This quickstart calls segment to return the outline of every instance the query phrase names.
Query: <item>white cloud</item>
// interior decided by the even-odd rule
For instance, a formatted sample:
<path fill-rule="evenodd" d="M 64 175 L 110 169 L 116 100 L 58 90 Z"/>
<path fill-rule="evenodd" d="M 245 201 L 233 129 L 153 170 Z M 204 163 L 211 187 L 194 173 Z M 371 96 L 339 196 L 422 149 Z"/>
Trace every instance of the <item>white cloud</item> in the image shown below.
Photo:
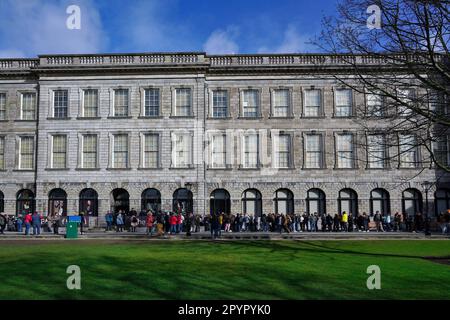
<path fill-rule="evenodd" d="M 0 51 L 2 55 L 23 56 L 33 57 L 39 54 L 54 53 L 98 53 L 106 48 L 107 38 L 102 28 L 100 16 L 91 0 L 79 0 L 75 3 L 61 0 L 56 3 L 47 3 L 42 1 L 32 0 L 27 1 L 3 0 L 0 6 Z M 81 30 L 69 30 L 66 25 L 66 21 L 69 16 L 66 12 L 67 7 L 72 4 L 77 4 L 81 10 Z"/>
<path fill-rule="evenodd" d="M 209 54 L 234 54 L 238 52 L 239 48 L 235 38 L 239 35 L 238 28 L 234 26 L 230 26 L 225 30 L 221 30 L 221 29 L 213 31 L 205 43 L 203 47 L 205 51 Z"/>
<path fill-rule="evenodd" d="M 271 46 L 263 46 L 258 49 L 258 53 L 305 53 L 311 50 L 312 48 L 310 44 L 308 44 L 309 36 L 305 34 L 305 35 L 300 34 L 297 29 L 294 25 L 289 25 L 285 31 L 284 30 L 283 39 L 279 45 Z"/>

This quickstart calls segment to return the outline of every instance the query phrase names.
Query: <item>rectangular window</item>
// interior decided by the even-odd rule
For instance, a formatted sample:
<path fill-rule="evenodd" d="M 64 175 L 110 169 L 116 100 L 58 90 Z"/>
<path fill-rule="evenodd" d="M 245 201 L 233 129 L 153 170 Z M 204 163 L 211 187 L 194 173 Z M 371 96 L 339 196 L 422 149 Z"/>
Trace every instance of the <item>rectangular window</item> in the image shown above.
<path fill-rule="evenodd" d="M 145 135 L 144 136 L 144 153 L 143 157 L 144 157 L 143 162 L 144 168 L 157 168 L 159 164 L 159 135 L 157 134 L 147 134 Z"/>
<path fill-rule="evenodd" d="M 128 135 L 124 134 L 118 134 L 114 136 L 113 158 L 113 167 L 116 168 L 127 168 L 128 166 Z"/>
<path fill-rule="evenodd" d="M 323 164 L 323 153 L 322 140 L 322 136 L 317 134 L 309 134 L 305 136 L 305 168 L 322 168 Z"/>
<path fill-rule="evenodd" d="M 5 150 L 5 139 L 4 137 L 0 137 L 0 170 L 5 170 L 5 156 L 4 158 Z"/>
<path fill-rule="evenodd" d="M 335 91 L 335 116 L 338 117 L 348 117 L 352 116 L 352 90 L 348 89 L 340 89 Z"/>
<path fill-rule="evenodd" d="M 336 145 L 337 167 L 340 168 L 354 168 L 354 155 L 353 138 L 353 134 L 338 134 L 336 137 Z"/>
<path fill-rule="evenodd" d="M 19 169 L 30 170 L 34 168 L 34 138 L 32 137 L 21 137 L 20 140 L 19 166 Z"/>
<path fill-rule="evenodd" d="M 84 99 L 83 104 L 84 109 L 83 110 L 83 116 L 86 117 L 97 117 L 98 115 L 98 90 L 94 89 L 86 89 L 88 90 L 84 90 L 83 95 Z"/>
<path fill-rule="evenodd" d="M 446 167 L 450 165 L 450 145 L 449 147 L 450 140 L 448 135 L 444 135 L 442 136 L 436 137 L 433 142 L 433 154 L 436 162 L 442 166 Z"/>
<path fill-rule="evenodd" d="M 53 113 L 54 118 L 67 118 L 68 116 L 68 91 L 66 90 L 57 90 L 55 91 L 54 92 L 54 115 Z"/>
<path fill-rule="evenodd" d="M 174 167 L 189 167 L 192 163 L 191 159 L 192 157 L 192 142 L 190 134 L 173 134 L 173 145 L 172 158 L 173 156 L 172 162 L 174 165 Z"/>
<path fill-rule="evenodd" d="M 259 163 L 259 156 L 258 135 L 256 134 L 249 134 L 244 136 L 244 168 L 257 168 Z"/>
<path fill-rule="evenodd" d="M 216 118 L 223 118 L 227 117 L 228 113 L 228 92 L 225 90 L 214 90 L 212 94 L 213 106 L 212 104 L 213 111 L 212 109 L 213 117 Z"/>
<path fill-rule="evenodd" d="M 382 117 L 384 113 L 383 110 L 383 98 L 381 95 L 374 93 L 367 93 L 366 96 L 367 112 L 367 116 L 372 117 Z"/>
<path fill-rule="evenodd" d="M 397 97 L 400 101 L 398 104 L 398 112 L 399 116 L 410 116 L 413 114 L 414 102 L 413 97 L 414 99 L 414 90 L 410 89 L 397 89 Z"/>
<path fill-rule="evenodd" d="M 224 135 L 214 135 L 213 134 L 211 144 L 212 142 L 212 153 L 211 166 L 214 168 L 222 168 L 226 166 L 226 136 Z"/>
<path fill-rule="evenodd" d="M 368 135 L 367 138 L 368 165 L 369 168 L 374 168 L 378 169 L 380 168 L 384 168 L 386 164 L 386 143 L 384 135 Z"/>
<path fill-rule="evenodd" d="M 6 120 L 6 93 L 0 93 L 0 120 Z"/>
<path fill-rule="evenodd" d="M 93 134 L 83 135 L 83 140 L 82 161 L 82 167 L 88 169 L 96 168 L 97 166 L 97 136 Z"/>
<path fill-rule="evenodd" d="M 276 117 L 287 117 L 289 116 L 290 102 L 289 104 L 290 98 L 290 93 L 288 89 L 278 89 L 273 91 L 273 116 Z"/>
<path fill-rule="evenodd" d="M 450 101 L 446 101 L 445 96 L 445 95 L 435 91 L 431 91 L 428 96 L 429 102 L 430 111 L 434 113 L 432 114 L 438 117 L 447 116 L 450 114 L 450 107 L 448 102 L 450 102 Z"/>
<path fill-rule="evenodd" d="M 312 90 L 305 90 L 304 93 L 304 116 L 307 117 L 319 117 L 321 114 L 321 91 L 316 89 Z"/>
<path fill-rule="evenodd" d="M 149 89 L 145 89 L 144 93 L 145 97 L 144 102 L 144 108 L 145 116 L 148 117 L 154 117 L 159 116 L 160 102 L 160 90 L 157 88 L 151 88 Z"/>
<path fill-rule="evenodd" d="M 178 116 L 191 116 L 191 100 L 192 102 L 191 93 L 191 89 L 189 88 L 177 88 L 175 92 L 176 98 L 175 115 Z"/>
<path fill-rule="evenodd" d="M 252 90 L 244 90 L 242 93 L 242 99 L 243 117 L 258 117 L 259 113 L 259 94 L 258 90 L 250 89 Z"/>
<path fill-rule="evenodd" d="M 129 108 L 128 103 L 129 105 L 129 93 L 128 89 L 117 89 L 115 90 L 114 91 L 114 116 L 117 117 L 124 117 L 128 116 Z"/>
<path fill-rule="evenodd" d="M 21 111 L 21 119 L 24 120 L 34 120 L 35 118 L 36 102 L 36 94 L 34 93 L 23 93 L 21 96 L 21 104 L 22 102 Z"/>
<path fill-rule="evenodd" d="M 66 145 L 66 140 L 67 140 L 65 135 L 56 135 L 52 137 L 52 168 L 58 168 L 56 169 L 66 168 L 66 154 L 67 150 Z"/>
<path fill-rule="evenodd" d="M 275 163 L 277 168 L 289 168 L 291 165 L 291 139 L 290 135 L 286 134 L 279 134 L 275 139 L 277 145 L 276 146 L 276 153 Z"/>
<path fill-rule="evenodd" d="M 400 163 L 400 168 L 413 168 L 417 167 L 418 163 L 418 148 L 416 138 L 412 135 L 399 135 L 399 141 Z"/>

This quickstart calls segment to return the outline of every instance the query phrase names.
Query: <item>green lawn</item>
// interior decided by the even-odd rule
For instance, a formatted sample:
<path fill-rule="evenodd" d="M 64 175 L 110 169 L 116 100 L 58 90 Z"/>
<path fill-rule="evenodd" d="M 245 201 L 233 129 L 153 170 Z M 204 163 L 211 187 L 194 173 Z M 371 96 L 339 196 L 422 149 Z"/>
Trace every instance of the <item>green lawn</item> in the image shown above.
<path fill-rule="evenodd" d="M 113 242 L 99 241 L 95 242 L 83 241 L 47 242 L 38 243 L 25 241 L 13 244 L 0 241 L 0 299 L 373 299 L 450 299 L 450 266 L 423 259 L 424 256 L 450 256 L 450 241 L 386 241 L 248 241 L 225 242 L 191 241 Z M 82 274 L 82 289 L 71 291 L 66 288 L 66 267 L 73 264 L 80 265 Z M 366 285 L 366 267 L 373 264 L 380 265 L 382 290 L 367 290 Z"/>

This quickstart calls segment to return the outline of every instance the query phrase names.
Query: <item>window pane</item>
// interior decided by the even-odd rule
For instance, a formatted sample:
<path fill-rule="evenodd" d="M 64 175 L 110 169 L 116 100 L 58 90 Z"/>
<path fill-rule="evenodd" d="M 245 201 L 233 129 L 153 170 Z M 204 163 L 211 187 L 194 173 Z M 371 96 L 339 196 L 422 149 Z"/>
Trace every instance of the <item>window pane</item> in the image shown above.
<path fill-rule="evenodd" d="M 180 89 L 176 89 L 176 104 L 175 115 L 178 116 L 190 116 L 191 114 L 191 89 L 189 88 L 178 88 Z"/>
<path fill-rule="evenodd" d="M 367 93 L 366 96 L 367 106 L 367 110 L 368 116 L 380 117 L 383 115 L 383 111 L 382 96 L 377 94 L 371 93 Z"/>
<path fill-rule="evenodd" d="M 320 90 L 307 90 L 305 91 L 304 92 L 304 112 L 306 117 L 316 117 L 320 116 L 320 109 L 321 103 Z"/>
<path fill-rule="evenodd" d="M 146 89 L 145 92 L 145 116 L 151 117 L 152 116 L 159 116 L 159 106 L 160 104 L 159 89 L 155 88 L 150 88 L 152 89 Z"/>
<path fill-rule="evenodd" d="M 20 157 L 19 161 L 20 165 L 20 169 L 33 169 L 34 165 L 34 138 L 32 137 L 21 137 L 20 140 Z"/>
<path fill-rule="evenodd" d="M 158 166 L 159 150 L 159 138 L 158 134 L 148 134 L 144 136 L 144 167 L 147 168 L 157 168 Z"/>
<path fill-rule="evenodd" d="M 336 102 L 336 116 L 341 117 L 347 117 L 352 115 L 352 91 L 348 89 L 342 90 L 343 89 L 339 90 L 336 90 L 335 94 Z"/>
<path fill-rule="evenodd" d="M 22 95 L 22 120 L 34 120 L 35 118 L 36 93 L 25 93 L 23 94 Z"/>
<path fill-rule="evenodd" d="M 398 107 L 398 112 L 400 116 L 408 116 L 412 115 L 413 111 L 411 108 L 413 108 L 413 99 L 414 91 L 411 89 L 397 89 L 397 96 L 398 98 L 401 102 Z"/>
<path fill-rule="evenodd" d="M 224 90 L 215 90 L 217 91 L 213 91 L 213 117 L 217 118 L 226 117 L 227 117 L 228 99 L 228 92 Z"/>
<path fill-rule="evenodd" d="M 321 168 L 322 166 L 322 155 L 321 136 L 319 135 L 306 135 L 305 138 L 305 167 L 308 168 Z"/>
<path fill-rule="evenodd" d="M 418 162 L 418 157 L 416 141 L 415 137 L 412 135 L 399 135 L 400 155 L 400 166 L 403 168 L 413 168 L 417 166 Z"/>
<path fill-rule="evenodd" d="M 53 151 L 52 157 L 53 161 L 52 164 L 52 168 L 65 168 L 66 166 L 66 136 L 60 135 L 58 136 L 53 136 L 53 145 L 52 143 Z"/>
<path fill-rule="evenodd" d="M 338 168 L 353 168 L 353 145 L 352 140 L 353 138 L 351 134 L 344 134 L 342 135 L 337 135 L 336 138 L 337 160 L 337 164 Z"/>
<path fill-rule="evenodd" d="M 5 168 L 4 158 L 5 148 L 5 139 L 4 137 L 0 137 L 0 170 L 4 170 Z"/>
<path fill-rule="evenodd" d="M 97 117 L 98 113 L 98 90 L 90 89 L 88 90 L 84 90 L 84 105 L 83 116 L 86 117 Z"/>
<path fill-rule="evenodd" d="M 257 117 L 259 112 L 259 101 L 258 90 L 245 90 L 242 92 L 243 104 L 242 102 L 243 112 L 243 116 L 246 117 Z"/>
<path fill-rule="evenodd" d="M 274 90 L 273 93 L 273 115 L 276 117 L 285 117 L 289 116 L 289 96 L 290 98 L 289 90 L 285 89 L 281 89 L 279 90 Z"/>
<path fill-rule="evenodd" d="M 0 120 L 5 120 L 6 118 L 6 94 L 4 93 L 0 93 Z"/>
<path fill-rule="evenodd" d="M 97 136 L 95 135 L 86 135 L 84 136 L 83 137 L 83 168 L 96 168 L 97 166 Z"/>
<path fill-rule="evenodd" d="M 58 91 L 54 91 L 54 117 L 57 118 L 66 118 L 68 115 L 68 92 L 65 90 L 56 90 Z"/>
<path fill-rule="evenodd" d="M 121 135 L 115 135 L 114 138 L 114 168 L 127 168 L 128 164 L 128 136 L 124 134 L 119 134 Z"/>
<path fill-rule="evenodd" d="M 212 167 L 225 167 L 226 163 L 226 145 L 225 141 L 226 137 L 225 135 L 215 135 L 213 136 L 212 137 L 212 164 L 211 162 Z"/>
<path fill-rule="evenodd" d="M 175 134 L 173 141 L 174 147 L 172 155 L 173 155 L 173 162 L 176 167 L 187 167 L 191 165 L 191 136 L 190 134 Z"/>
<path fill-rule="evenodd" d="M 248 135 L 244 136 L 244 167 L 247 168 L 256 168 L 258 165 L 258 138 L 257 134 L 250 134 L 252 135 Z"/>
<path fill-rule="evenodd" d="M 278 139 L 275 140 L 276 141 L 278 140 L 278 144 L 276 154 L 276 166 L 280 168 L 289 168 L 290 166 L 290 135 L 284 134 L 278 136 Z"/>
<path fill-rule="evenodd" d="M 114 116 L 128 116 L 128 110 L 129 94 L 128 89 L 118 89 L 113 92 L 115 93 L 114 100 Z"/>
<path fill-rule="evenodd" d="M 386 151 L 385 137 L 382 135 L 370 135 L 367 137 L 368 141 L 368 164 L 369 168 L 384 168 L 386 160 Z"/>

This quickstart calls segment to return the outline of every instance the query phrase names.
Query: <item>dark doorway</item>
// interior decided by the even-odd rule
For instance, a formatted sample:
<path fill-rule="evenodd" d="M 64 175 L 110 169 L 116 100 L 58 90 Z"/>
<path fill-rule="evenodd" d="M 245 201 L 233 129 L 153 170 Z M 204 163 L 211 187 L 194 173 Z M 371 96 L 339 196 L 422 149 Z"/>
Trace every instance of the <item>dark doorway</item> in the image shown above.
<path fill-rule="evenodd" d="M 210 213 L 213 214 L 222 213 L 229 214 L 230 212 L 230 195 L 228 191 L 224 189 L 216 189 L 211 193 L 210 198 Z"/>
<path fill-rule="evenodd" d="M 175 191 L 173 195 L 173 211 L 177 213 L 192 213 L 193 211 L 193 195 L 191 191 L 187 189 L 183 188 L 180 188 Z"/>
<path fill-rule="evenodd" d="M 129 210 L 129 193 L 124 189 L 114 189 L 111 193 L 111 208 L 112 212 L 116 214 L 120 211 L 123 211 L 123 213 L 128 214 Z"/>

